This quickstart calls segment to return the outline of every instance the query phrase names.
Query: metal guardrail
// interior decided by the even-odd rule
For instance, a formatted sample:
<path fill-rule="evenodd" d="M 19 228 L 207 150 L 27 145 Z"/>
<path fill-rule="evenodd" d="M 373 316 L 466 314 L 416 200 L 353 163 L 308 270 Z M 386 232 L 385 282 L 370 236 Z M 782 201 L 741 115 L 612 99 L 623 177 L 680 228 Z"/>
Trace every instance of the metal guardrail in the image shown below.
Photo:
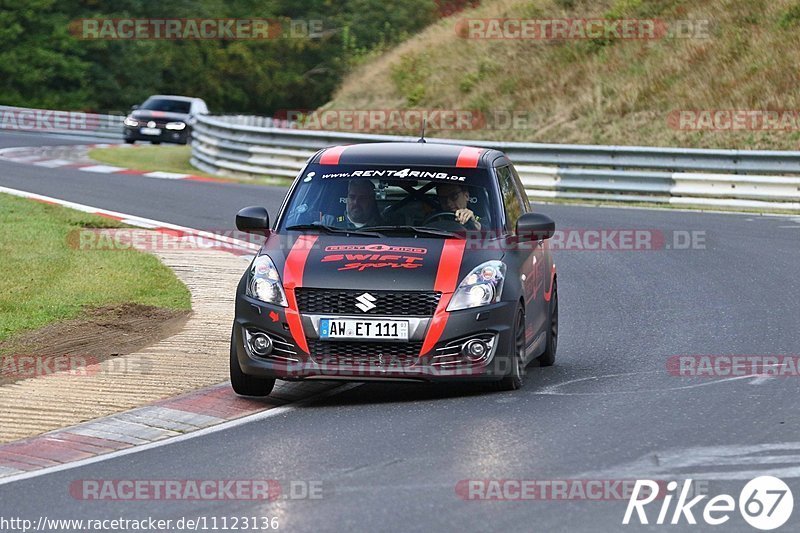
<path fill-rule="evenodd" d="M 530 198 L 541 200 L 563 198 L 579 200 L 637 202 L 777 210 L 800 210 L 800 152 L 694 149 L 546 144 L 475 141 L 431 138 L 430 142 L 471 145 L 502 150 L 514 161 Z M 263 117 L 233 116 L 201 116 L 195 126 L 192 147 L 192 164 L 209 173 L 242 176 L 279 176 L 293 178 L 313 153 L 331 145 L 389 141 L 415 141 L 414 137 L 303 130 L 294 129 L 292 124 Z"/>
<path fill-rule="evenodd" d="M 124 116 L 118 115 L 99 114 L 76 111 L 49 110 L 6 106 L 0 105 L 0 130 L 8 130 L 24 132 L 49 133 L 56 133 L 115 139 L 122 139 L 123 124 Z"/>

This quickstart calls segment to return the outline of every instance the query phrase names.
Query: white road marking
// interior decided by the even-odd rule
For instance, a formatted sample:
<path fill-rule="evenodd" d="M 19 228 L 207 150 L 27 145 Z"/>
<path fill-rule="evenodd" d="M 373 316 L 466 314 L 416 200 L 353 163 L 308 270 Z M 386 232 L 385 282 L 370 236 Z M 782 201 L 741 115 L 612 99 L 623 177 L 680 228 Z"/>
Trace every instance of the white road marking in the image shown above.
<path fill-rule="evenodd" d="M 49 474 L 82 467 L 87 465 L 105 461 L 177 443 L 215 433 L 247 424 L 286 414 L 299 407 L 330 396 L 341 393 L 361 385 L 361 383 L 350 383 L 320 393 L 299 401 L 286 405 L 273 408 L 189 433 L 96 456 L 72 462 L 40 469 L 6 477 L 0 479 L 0 486 Z"/>
<path fill-rule="evenodd" d="M 35 162 L 34 165 L 50 168 L 54 168 L 64 166 L 72 163 L 73 162 L 68 160 L 62 159 L 50 159 L 52 160 L 47 160 Z"/>
<path fill-rule="evenodd" d="M 258 251 L 261 247 L 257 244 L 210 232 L 146 218 L 128 214 L 98 208 L 34 193 L 0 186 L 0 192 L 20 197 L 46 201 L 84 212 L 108 216 L 122 220 L 129 225 L 146 228 L 162 228 L 176 230 L 188 235 L 192 235 L 229 244 L 236 248 Z"/>
<path fill-rule="evenodd" d="M 125 170 L 127 170 L 126 168 L 107 165 L 92 165 L 90 166 L 82 167 L 77 170 L 88 172 L 103 173 L 113 173 Z"/>
<path fill-rule="evenodd" d="M 37 154 L 38 155 L 17 156 L 4 158 L 13 162 L 18 163 L 30 163 L 42 159 L 42 156 Z"/>
<path fill-rule="evenodd" d="M 800 478 L 800 455 L 792 452 L 800 451 L 800 442 L 760 444 L 710 446 L 682 448 L 675 448 L 646 455 L 633 461 L 595 472 L 583 473 L 575 477 L 590 479 L 624 479 L 684 479 L 707 480 L 747 480 L 764 475 L 771 475 L 781 478 Z M 730 467 L 724 471 L 718 467 Z"/>
<path fill-rule="evenodd" d="M 183 179 L 192 175 L 188 174 L 176 173 L 170 172 L 156 171 L 143 174 L 143 176 L 147 177 L 165 179 Z"/>
<path fill-rule="evenodd" d="M 129 219 L 124 219 L 120 221 L 121 223 L 139 227 L 152 229 L 160 227 L 158 225 L 152 224 L 146 224 L 140 221 L 133 220 Z"/>
<path fill-rule="evenodd" d="M 574 379 L 548 386 L 534 392 L 533 394 L 546 395 L 571 396 L 588 396 L 622 394 L 636 394 L 669 391 L 687 390 L 707 386 L 734 381 L 746 379 L 751 379 L 755 377 L 761 377 L 756 375 L 748 375 L 725 378 L 710 378 L 705 382 L 694 384 L 681 386 L 661 388 L 646 388 L 625 391 L 613 390 L 608 390 L 592 392 L 561 392 L 559 389 L 569 385 L 587 381 L 595 381 L 606 378 L 613 378 L 631 376 L 646 374 L 658 374 L 663 372 L 659 370 L 657 371 L 635 372 L 586 377 Z"/>

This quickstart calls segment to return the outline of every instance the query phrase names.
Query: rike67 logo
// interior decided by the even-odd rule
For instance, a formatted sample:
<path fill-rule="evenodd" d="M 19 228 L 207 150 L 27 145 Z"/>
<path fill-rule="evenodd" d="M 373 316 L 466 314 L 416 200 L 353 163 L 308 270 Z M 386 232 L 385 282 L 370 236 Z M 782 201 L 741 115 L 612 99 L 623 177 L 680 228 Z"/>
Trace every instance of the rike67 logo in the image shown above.
<path fill-rule="evenodd" d="M 692 479 L 686 480 L 678 493 L 678 483 L 674 481 L 668 482 L 666 494 L 660 493 L 658 482 L 650 480 L 637 480 L 630 498 L 622 523 L 626 525 L 637 522 L 643 525 L 654 523 L 659 525 L 668 524 L 674 525 L 683 523 L 697 525 L 697 513 L 706 524 L 714 526 L 725 524 L 736 510 L 737 502 L 732 495 L 724 494 L 718 495 L 701 504 L 709 495 L 701 494 L 689 499 L 692 492 Z M 788 485 L 778 478 L 770 476 L 761 476 L 748 482 L 741 491 L 738 498 L 738 510 L 744 520 L 751 526 L 760 530 L 773 530 L 785 524 L 789 519 L 793 510 L 793 495 Z M 660 502 L 657 518 L 652 522 L 652 513 L 659 504 L 654 505 L 649 516 L 644 508 L 656 501 Z M 671 505 L 677 496 L 674 509 Z"/>

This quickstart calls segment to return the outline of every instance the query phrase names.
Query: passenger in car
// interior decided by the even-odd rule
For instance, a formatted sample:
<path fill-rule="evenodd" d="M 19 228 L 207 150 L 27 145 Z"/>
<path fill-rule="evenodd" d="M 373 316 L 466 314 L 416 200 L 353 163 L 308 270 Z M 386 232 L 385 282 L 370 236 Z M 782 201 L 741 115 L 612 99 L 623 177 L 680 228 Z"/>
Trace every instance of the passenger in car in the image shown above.
<path fill-rule="evenodd" d="M 375 187 L 370 179 L 354 179 L 349 182 L 345 214 L 340 216 L 330 215 L 324 215 L 321 221 L 324 225 L 353 229 L 369 226 L 381 225 L 384 223 L 379 213 L 375 195 Z"/>

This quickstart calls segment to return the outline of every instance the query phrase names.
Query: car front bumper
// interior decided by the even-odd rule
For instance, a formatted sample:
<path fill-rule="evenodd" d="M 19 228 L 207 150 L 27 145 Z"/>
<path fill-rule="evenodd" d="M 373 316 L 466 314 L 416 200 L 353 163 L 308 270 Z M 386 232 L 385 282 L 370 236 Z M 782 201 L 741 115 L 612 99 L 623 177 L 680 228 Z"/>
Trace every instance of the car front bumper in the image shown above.
<path fill-rule="evenodd" d="M 513 302 L 502 302 L 477 309 L 463 310 L 449 313 L 445 327 L 434 349 L 419 357 L 419 349 L 428 333 L 430 317 L 417 318 L 405 317 L 348 316 L 354 318 L 409 320 L 411 334 L 408 342 L 364 343 L 319 340 L 317 330 L 319 315 L 301 315 L 306 341 L 312 354 L 307 354 L 299 348 L 291 334 L 285 315 L 286 309 L 261 302 L 240 294 L 237 297 L 233 344 L 241 370 L 247 375 L 288 380 L 316 379 L 322 380 L 371 381 L 468 381 L 497 380 L 508 374 L 512 367 L 514 347 L 513 326 L 517 304 Z M 250 333 L 266 333 L 280 349 L 265 357 L 258 356 L 247 346 L 245 329 Z M 468 339 L 479 338 L 491 344 L 487 357 L 472 361 L 460 355 L 460 348 Z M 354 344 L 359 344 L 359 357 L 345 357 L 344 352 Z M 406 354 L 402 357 L 382 356 L 388 346 Z M 338 346 L 342 347 L 342 356 L 326 357 L 318 352 L 323 342 L 325 354 L 337 354 Z"/>
<path fill-rule="evenodd" d="M 189 132 L 190 128 L 188 126 L 182 130 L 169 130 L 165 128 L 158 128 L 162 131 L 157 135 L 141 134 L 142 127 L 136 127 L 124 126 L 123 135 L 125 140 L 144 141 L 152 141 L 169 143 L 186 144 L 189 137 Z"/>

